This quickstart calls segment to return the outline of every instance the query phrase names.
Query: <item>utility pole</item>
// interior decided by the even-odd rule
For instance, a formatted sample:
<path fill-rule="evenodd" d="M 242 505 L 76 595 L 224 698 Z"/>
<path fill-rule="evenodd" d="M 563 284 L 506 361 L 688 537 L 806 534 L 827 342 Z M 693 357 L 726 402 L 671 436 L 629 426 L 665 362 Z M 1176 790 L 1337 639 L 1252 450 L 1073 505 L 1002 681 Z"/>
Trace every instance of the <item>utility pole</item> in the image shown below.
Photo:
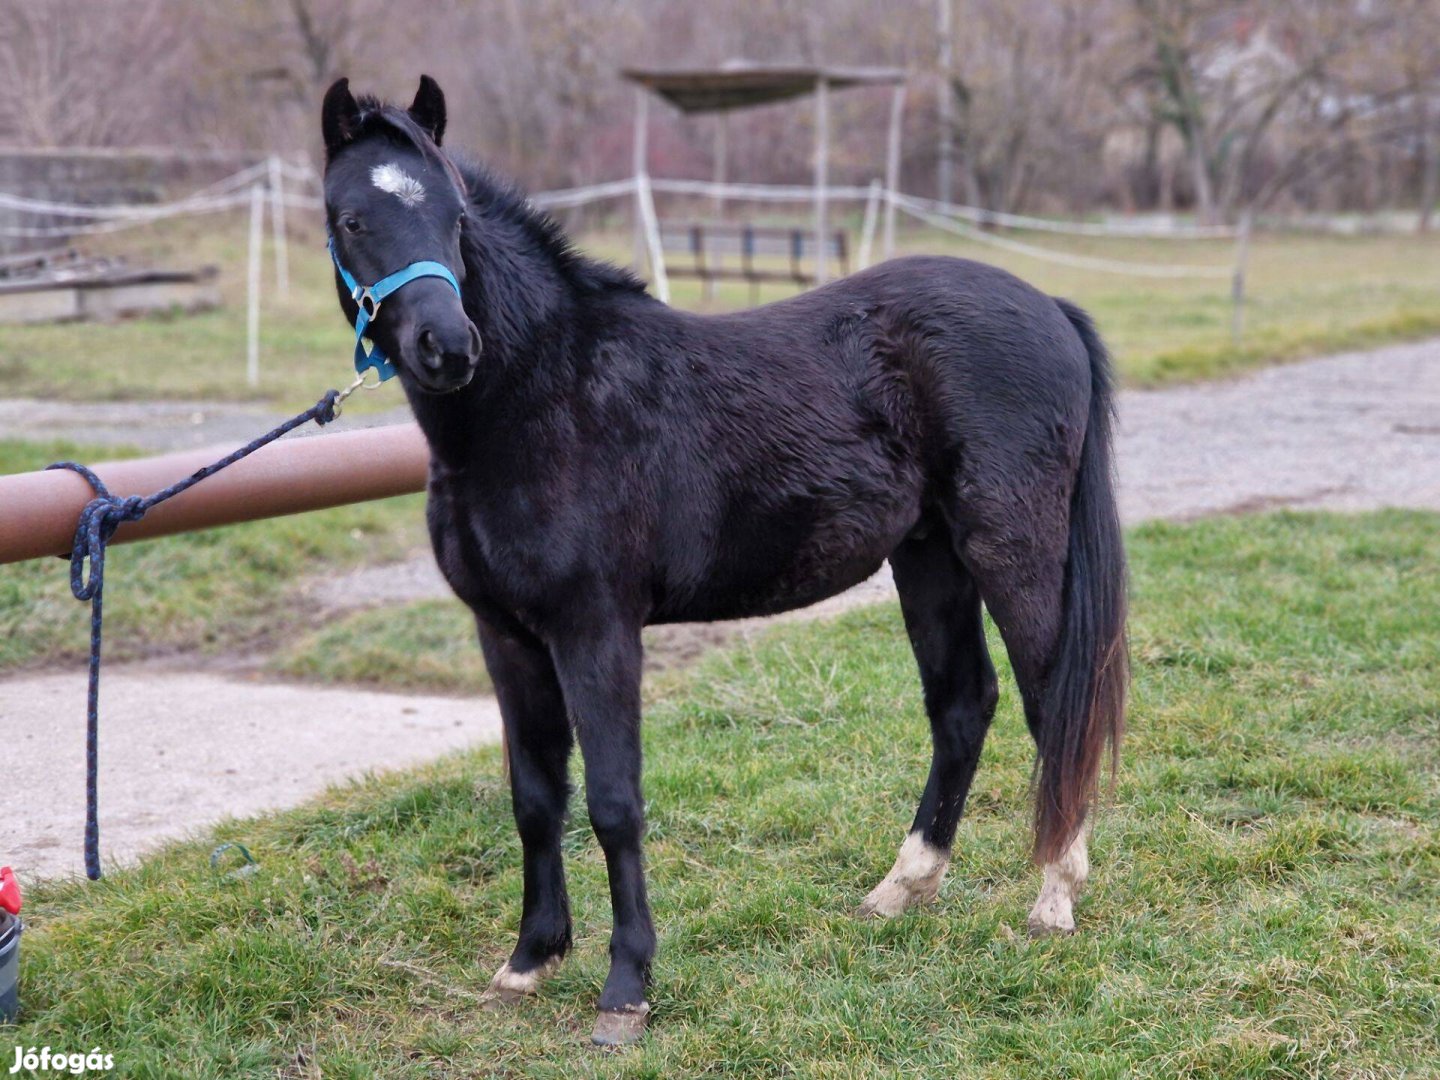
<path fill-rule="evenodd" d="M 939 78 L 938 96 L 937 197 L 943 204 L 953 202 L 954 129 L 952 116 L 953 100 L 953 0 L 938 0 Z"/>

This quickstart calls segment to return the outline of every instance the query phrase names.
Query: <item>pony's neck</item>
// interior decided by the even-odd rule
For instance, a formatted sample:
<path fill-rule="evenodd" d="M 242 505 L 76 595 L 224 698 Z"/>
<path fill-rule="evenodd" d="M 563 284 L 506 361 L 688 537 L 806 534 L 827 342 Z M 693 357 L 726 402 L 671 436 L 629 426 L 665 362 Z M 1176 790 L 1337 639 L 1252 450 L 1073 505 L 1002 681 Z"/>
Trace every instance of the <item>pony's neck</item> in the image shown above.
<path fill-rule="evenodd" d="M 480 466 L 489 437 L 521 437 L 516 428 L 540 410 L 535 406 L 572 386 L 580 351 L 575 342 L 590 313 L 613 297 L 644 293 L 644 285 L 626 271 L 588 259 L 574 250 L 552 221 L 533 209 L 521 194 L 498 183 L 482 171 L 461 167 L 469 198 L 469 221 L 461 244 L 467 278 L 462 287 L 464 305 L 482 338 L 482 355 L 473 381 L 463 390 L 443 396 L 411 394 L 411 405 L 438 462 L 455 470 Z"/>
<path fill-rule="evenodd" d="M 523 400 L 540 391 L 536 388 L 563 378 L 569 356 L 568 343 L 578 306 L 577 291 L 564 262 L 569 250 L 551 243 L 552 229 L 515 195 L 485 184 L 466 176 L 470 193 L 469 221 L 461 247 L 466 271 L 461 293 L 465 308 L 480 334 L 482 354 L 473 381 L 461 391 L 439 396 L 411 393 L 411 405 L 438 463 L 455 471 L 475 467 L 489 436 L 523 410 Z"/>

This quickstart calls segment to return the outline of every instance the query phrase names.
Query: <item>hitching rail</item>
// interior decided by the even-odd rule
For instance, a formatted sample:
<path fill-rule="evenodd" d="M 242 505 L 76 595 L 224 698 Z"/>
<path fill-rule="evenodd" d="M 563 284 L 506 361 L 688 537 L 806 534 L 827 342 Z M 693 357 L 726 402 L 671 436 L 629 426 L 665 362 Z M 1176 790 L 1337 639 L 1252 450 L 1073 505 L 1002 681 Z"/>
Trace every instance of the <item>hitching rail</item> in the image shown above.
<path fill-rule="evenodd" d="M 361 430 L 282 439 L 153 509 L 142 521 L 121 525 L 111 543 L 119 543 L 373 500 L 425 489 L 429 454 L 423 437 L 415 424 L 401 424 Z M 81 510 L 95 496 L 84 479 L 69 471 L 43 471 L 0 476 L 0 564 L 68 554 Z M 148 495 L 205 466 L 234 448 L 223 446 L 91 466 L 115 495 Z"/>

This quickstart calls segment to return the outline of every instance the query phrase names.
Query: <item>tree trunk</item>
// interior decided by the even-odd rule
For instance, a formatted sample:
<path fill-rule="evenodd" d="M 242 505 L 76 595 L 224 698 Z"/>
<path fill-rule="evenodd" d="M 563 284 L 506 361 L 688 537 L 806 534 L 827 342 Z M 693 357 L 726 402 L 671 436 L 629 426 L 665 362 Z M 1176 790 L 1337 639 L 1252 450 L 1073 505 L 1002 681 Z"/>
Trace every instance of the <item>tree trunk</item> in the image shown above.
<path fill-rule="evenodd" d="M 1418 232 L 1425 233 L 1430 231 L 1436 202 L 1440 192 L 1440 154 L 1437 150 L 1437 139 L 1430 113 L 1426 94 L 1422 93 L 1419 98 L 1419 136 L 1421 159 L 1421 169 L 1419 199 Z"/>

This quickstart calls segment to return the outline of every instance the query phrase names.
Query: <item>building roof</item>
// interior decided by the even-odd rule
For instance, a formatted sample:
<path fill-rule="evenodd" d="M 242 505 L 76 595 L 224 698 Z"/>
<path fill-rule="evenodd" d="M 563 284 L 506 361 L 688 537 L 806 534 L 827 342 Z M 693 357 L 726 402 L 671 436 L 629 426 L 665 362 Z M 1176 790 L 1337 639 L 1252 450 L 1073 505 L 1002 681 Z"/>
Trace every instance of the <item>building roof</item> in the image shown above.
<path fill-rule="evenodd" d="M 905 82 L 906 72 L 899 68 L 814 66 L 806 65 L 767 65 L 733 61 L 714 69 L 664 70 L 627 69 L 621 73 L 626 79 L 646 88 L 686 114 L 743 109 L 801 97 L 812 93 L 822 79 L 831 90 L 866 85 L 893 85 Z"/>

